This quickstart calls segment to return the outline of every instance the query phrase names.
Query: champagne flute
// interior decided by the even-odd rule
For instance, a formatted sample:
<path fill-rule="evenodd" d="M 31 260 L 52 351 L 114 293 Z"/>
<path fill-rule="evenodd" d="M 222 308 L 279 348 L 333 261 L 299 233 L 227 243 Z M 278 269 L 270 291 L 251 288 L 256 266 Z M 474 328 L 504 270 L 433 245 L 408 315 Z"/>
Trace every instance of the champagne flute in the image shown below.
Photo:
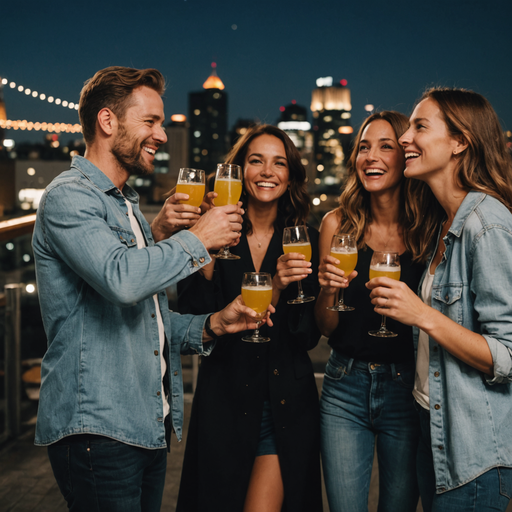
<path fill-rule="evenodd" d="M 272 299 L 272 277 L 269 273 L 255 272 L 244 273 L 241 290 L 242 298 L 246 306 L 252 309 L 258 314 L 257 321 L 257 328 L 251 336 L 246 336 L 242 338 L 243 341 L 257 343 L 262 343 L 270 341 L 270 338 L 261 336 L 259 332 L 259 327 L 262 320 L 265 316 Z"/>
<path fill-rule="evenodd" d="M 377 277 L 388 277 L 396 280 L 400 280 L 401 269 L 399 255 L 397 252 L 381 252 L 375 251 L 371 259 L 369 275 L 370 280 Z M 398 335 L 387 329 L 386 324 L 386 316 L 382 315 L 381 329 L 373 331 L 369 331 L 369 335 L 377 337 L 395 337 Z"/>
<path fill-rule="evenodd" d="M 283 250 L 285 254 L 294 252 L 303 254 L 307 263 L 311 260 L 312 251 L 307 228 L 304 224 L 300 226 L 288 227 L 284 228 L 283 235 Z M 316 298 L 313 296 L 305 297 L 300 280 L 298 283 L 298 296 L 294 299 L 286 301 L 289 304 L 300 304 L 312 301 Z"/>
<path fill-rule="evenodd" d="M 232 205 L 237 204 L 240 198 L 242 190 L 242 171 L 240 166 L 235 164 L 218 164 L 216 173 L 214 190 L 218 195 L 214 200 L 214 205 L 219 206 Z M 217 254 L 211 256 L 220 259 L 240 259 L 240 257 L 231 253 L 228 246 L 224 246 Z"/>
<path fill-rule="evenodd" d="M 180 201 L 181 204 L 187 204 L 193 206 L 199 207 L 202 203 L 205 192 L 205 173 L 203 170 L 188 168 L 181 168 L 179 172 L 176 188 L 176 193 L 184 193 L 189 195 L 189 199 Z"/>
<path fill-rule="evenodd" d="M 358 258 L 358 253 L 356 240 L 353 235 L 344 233 L 340 234 L 335 234 L 331 241 L 331 250 L 330 255 L 341 262 L 335 266 L 344 272 L 346 278 L 351 273 L 352 273 L 356 266 Z M 328 310 L 345 312 L 354 310 L 354 307 L 348 306 L 344 303 L 344 288 L 340 288 L 339 297 L 337 304 L 327 308 Z"/>

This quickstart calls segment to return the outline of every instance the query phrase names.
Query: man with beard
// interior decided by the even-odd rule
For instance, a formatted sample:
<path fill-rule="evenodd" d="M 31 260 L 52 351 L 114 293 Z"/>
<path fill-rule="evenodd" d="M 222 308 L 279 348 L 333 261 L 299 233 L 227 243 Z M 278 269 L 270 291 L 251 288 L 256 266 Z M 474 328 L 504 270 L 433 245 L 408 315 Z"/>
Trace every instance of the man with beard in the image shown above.
<path fill-rule="evenodd" d="M 78 109 L 86 145 L 85 157 L 74 157 L 69 171 L 64 172 L 48 186 L 40 203 L 33 239 L 41 308 L 49 346 L 42 363 L 42 378 L 35 444 L 47 447 L 54 474 L 71 511 L 160 511 L 166 464 L 171 429 L 181 439 L 183 416 L 183 387 L 181 377 L 180 353 L 209 354 L 219 335 L 255 328 L 254 312 L 242 304 L 240 297 L 220 312 L 204 316 L 179 315 L 168 310 L 165 289 L 211 262 L 209 251 L 238 241 L 242 210 L 238 205 L 214 208 L 199 217 L 200 209 L 177 210 L 175 203 L 165 206 L 193 226 L 166 239 L 168 214 L 159 215 L 151 229 L 138 208 L 138 196 L 126 183 L 130 175 L 152 173 L 156 149 L 166 141 L 163 106 L 164 79 L 158 71 L 111 67 L 98 72 L 83 86 Z"/>

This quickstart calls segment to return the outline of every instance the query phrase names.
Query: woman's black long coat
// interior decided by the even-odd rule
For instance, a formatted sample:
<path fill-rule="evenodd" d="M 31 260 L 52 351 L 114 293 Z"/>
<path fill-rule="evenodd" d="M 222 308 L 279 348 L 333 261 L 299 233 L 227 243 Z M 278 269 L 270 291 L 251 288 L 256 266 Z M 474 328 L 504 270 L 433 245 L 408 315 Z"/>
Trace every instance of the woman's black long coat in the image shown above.
<path fill-rule="evenodd" d="M 284 483 L 285 501 L 283 509 L 288 512 L 322 512 L 319 452 L 319 412 L 318 395 L 312 365 L 307 351 L 317 345 L 320 336 L 314 322 L 314 302 L 298 305 L 289 305 L 285 302 L 298 294 L 297 283 L 292 283 L 282 292 L 273 319 L 274 327 L 263 326 L 260 331 L 272 339 L 269 343 L 257 344 L 241 341 L 244 332 L 219 339 L 211 355 L 202 358 L 192 410 L 177 508 L 178 512 L 242 512 L 257 446 L 264 400 L 270 400 L 275 426 L 278 454 Z M 180 312 L 201 313 L 220 310 L 240 293 L 243 273 L 255 271 L 246 237 L 243 233 L 240 244 L 230 250 L 241 256 L 240 260 L 217 260 L 213 282 L 195 274 L 180 284 Z M 318 296 L 318 231 L 308 228 L 313 250 L 312 263 L 313 273 L 302 281 L 305 294 Z M 282 233 L 277 229 L 271 240 L 260 271 L 275 274 L 277 258 L 282 254 Z"/>

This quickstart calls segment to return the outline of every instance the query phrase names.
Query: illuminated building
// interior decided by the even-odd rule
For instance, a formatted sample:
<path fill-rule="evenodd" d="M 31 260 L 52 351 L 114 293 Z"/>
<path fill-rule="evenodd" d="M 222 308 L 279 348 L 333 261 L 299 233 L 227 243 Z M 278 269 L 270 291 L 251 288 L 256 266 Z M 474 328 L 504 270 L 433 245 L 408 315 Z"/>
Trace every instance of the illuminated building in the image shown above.
<path fill-rule="evenodd" d="M 328 193 L 338 193 L 345 170 L 345 164 L 349 156 L 353 129 L 350 124 L 351 110 L 351 99 L 346 80 L 341 80 L 339 84 L 333 84 L 332 77 L 317 78 L 317 88 L 313 90 L 312 95 L 311 109 L 313 113 L 314 155 L 317 173 L 315 181 L 318 187 Z"/>
<path fill-rule="evenodd" d="M 290 105 L 280 107 L 281 114 L 276 125 L 287 134 L 298 149 L 301 155 L 302 162 L 306 169 L 308 182 L 312 185 L 316 174 L 316 170 L 313 155 L 313 136 L 311 130 L 311 125 L 308 121 L 307 116 L 307 108 L 298 105 L 293 99 Z"/>
<path fill-rule="evenodd" d="M 7 121 L 6 111 L 5 104 L 3 97 L 3 91 L 2 80 L 0 80 L 0 121 Z M 1 151 L 3 147 L 4 135 L 5 135 L 4 130 L 1 126 L 0 128 L 0 151 Z"/>
<path fill-rule="evenodd" d="M 216 170 L 217 164 L 224 161 L 228 148 L 227 105 L 227 95 L 224 91 L 225 86 L 217 75 L 216 70 L 216 64 L 212 62 L 212 72 L 203 85 L 203 91 L 189 93 L 189 122 L 190 128 L 189 161 L 190 167 L 202 169 L 208 174 Z"/>
<path fill-rule="evenodd" d="M 186 115 L 181 114 L 175 114 L 171 116 L 171 122 L 164 127 L 167 135 L 167 141 L 165 145 L 160 148 L 156 155 L 153 195 L 153 201 L 158 202 L 163 201 L 165 194 L 175 187 L 180 169 L 189 167 L 189 159 L 188 155 L 189 141 L 189 128 Z"/>

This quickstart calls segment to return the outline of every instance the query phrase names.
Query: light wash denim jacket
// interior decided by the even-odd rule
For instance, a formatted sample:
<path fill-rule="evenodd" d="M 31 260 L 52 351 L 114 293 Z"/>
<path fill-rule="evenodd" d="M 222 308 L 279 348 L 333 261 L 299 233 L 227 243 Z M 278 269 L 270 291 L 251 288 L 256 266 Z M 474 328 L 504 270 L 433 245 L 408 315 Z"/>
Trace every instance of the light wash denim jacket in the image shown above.
<path fill-rule="evenodd" d="M 512 225 L 512 216 L 505 206 L 497 200 L 483 193 L 472 191 L 464 199 L 445 238 L 446 252 L 435 272 L 432 291 L 432 307 L 466 328 L 482 335 L 486 339 L 493 359 L 494 375 L 490 377 L 466 364 L 446 351 L 433 338 L 429 339 L 430 358 L 429 377 L 431 440 L 436 480 L 436 492 L 440 493 L 465 484 L 492 468 L 500 466 L 512 467 Z M 414 328 L 416 348 L 418 329 Z"/>
<path fill-rule="evenodd" d="M 145 235 L 148 247 L 138 250 L 124 198 L 108 177 L 90 162 L 82 157 L 74 157 L 69 170 L 57 177 L 47 188 L 40 203 L 33 238 L 36 270 L 43 321 L 48 340 L 48 348 L 42 363 L 42 378 L 35 444 L 48 445 L 68 435 L 86 433 L 100 434 L 128 444 L 153 449 L 166 447 L 161 388 L 161 370 L 158 328 L 153 294 L 157 293 L 170 353 L 169 371 L 171 390 L 169 398 L 173 428 L 180 441 L 183 418 L 183 391 L 180 353 L 209 353 L 214 343 L 202 344 L 202 331 L 207 316 L 180 315 L 169 311 L 164 288 L 190 275 L 211 260 L 203 244 L 191 233 L 183 231 L 155 245 L 148 223 L 139 211 L 137 194 L 127 185 L 122 191 L 129 201 Z"/>

